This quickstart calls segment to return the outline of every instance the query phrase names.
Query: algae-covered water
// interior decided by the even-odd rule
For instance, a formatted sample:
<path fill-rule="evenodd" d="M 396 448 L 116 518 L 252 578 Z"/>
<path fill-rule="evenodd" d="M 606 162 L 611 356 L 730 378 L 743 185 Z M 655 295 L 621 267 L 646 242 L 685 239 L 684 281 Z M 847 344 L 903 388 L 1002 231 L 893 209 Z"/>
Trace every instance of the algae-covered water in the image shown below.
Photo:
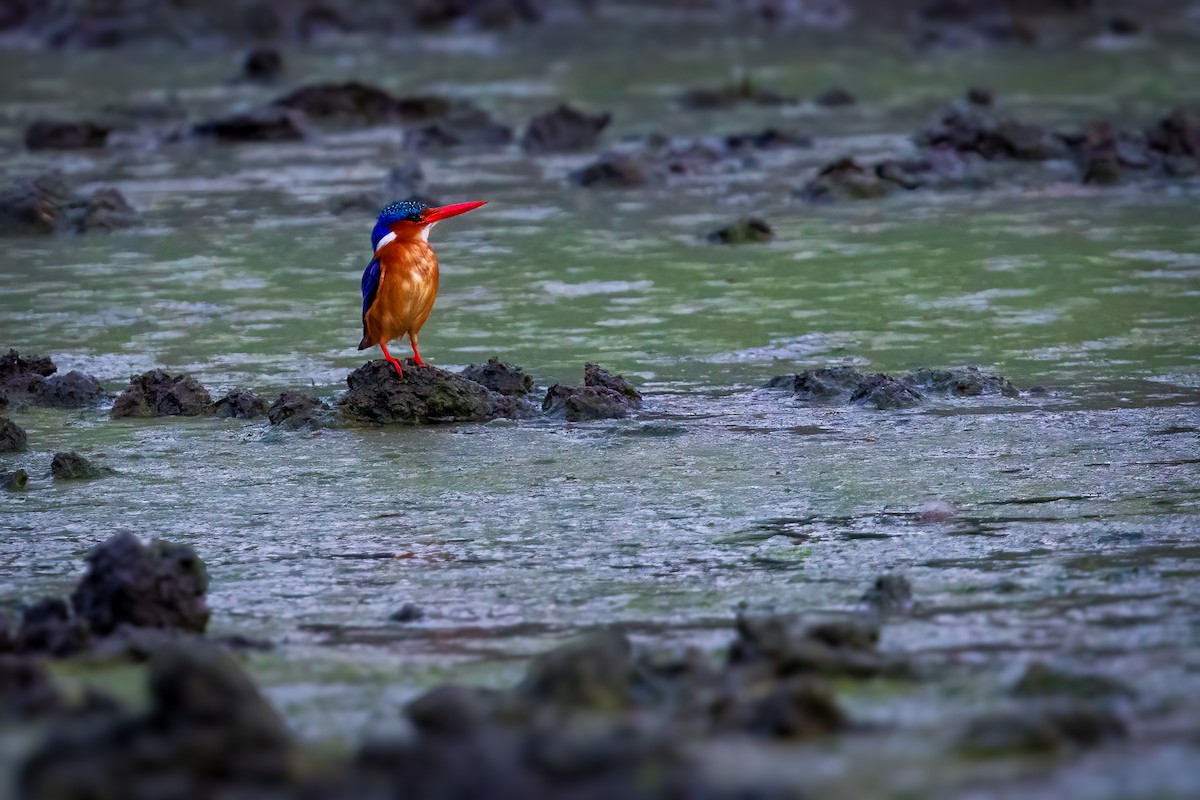
<path fill-rule="evenodd" d="M 744 36 L 685 37 L 631 65 L 615 36 L 598 33 L 567 48 L 550 34 L 436 39 L 400 70 L 397 52 L 347 47 L 290 54 L 291 83 L 358 77 L 404 93 L 420 88 L 470 97 L 515 125 L 565 98 L 616 115 L 609 141 L 657 130 L 691 137 L 775 125 L 815 135 L 813 148 L 762 153 L 741 171 L 628 192 L 569 187 L 565 176 L 595 155 L 532 157 L 511 149 L 421 157 L 432 195 L 444 202 L 486 199 L 486 208 L 439 227 L 432 238 L 442 262 L 441 296 L 420 341 L 427 361 L 451 369 L 498 355 L 529 370 L 541 385 L 580 381 L 585 360 L 627 375 L 647 396 L 635 419 L 577 424 L 537 419 L 430 428 L 281 431 L 260 420 L 109 420 L 106 410 L 16 412 L 31 448 L 0 463 L 30 471 L 28 491 L 0 495 L 0 601 L 10 606 L 71 587 L 88 549 L 120 528 L 191 544 L 209 565 L 212 630 L 274 641 L 248 663 L 297 730 L 315 739 L 346 740 L 396 724 L 398 702 L 446 677 L 500 686 L 513 679 L 526 657 L 594 624 L 622 623 L 641 642 L 723 646 L 738 608 L 822 613 L 853 609 L 876 574 L 901 571 L 914 582 L 916 613 L 883 627 L 883 648 L 914 657 L 931 675 L 917 686 L 847 689 L 849 709 L 869 732 L 788 762 L 819 785 L 932 791 L 982 776 L 1056 797 L 1065 780 L 1083 796 L 1194 795 L 1200 667 L 1200 229 L 1195 181 L 1094 188 L 1071 178 L 978 191 L 908 193 L 887 200 L 814 207 L 791 196 L 817 165 L 841 153 L 907 153 L 913 127 L 971 83 L 988 83 L 1013 110 L 1036 121 L 1081 123 L 1100 115 L 1144 125 L 1194 93 L 1200 58 L 1187 47 L 912 57 L 829 38 L 803 43 Z M 99 376 L 114 393 L 134 374 L 155 367 L 192 373 L 217 396 L 237 386 L 272 396 L 291 387 L 332 399 L 360 363 L 358 278 L 369 253 L 370 213 L 331 213 L 337 195 L 376 187 L 404 156 L 398 129 L 324 130 L 310 143 L 228 147 L 189 142 L 42 156 L 14 146 L 28 116 L 87 113 L 110 103 L 179 99 L 194 116 L 272 98 L 282 90 L 229 85 L 227 58 L 92 52 L 72 59 L 25 52 L 0 54 L 0 176 L 56 165 L 82 187 L 115 184 L 144 215 L 145 227 L 109 235 L 7 238 L 0 253 L 0 344 Z M 1061 661 L 1134 684 L 1134 738 L 1086 759 L 989 771 L 944 760 L 954 726 L 977 711 L 1005 707 L 1004 684 L 1031 659 Z M 886 372 L 974 364 L 1039 392 L 1015 398 L 935 399 L 910 411 L 804 407 L 763 385 L 769 377 L 833 363 Z M 856 108 L 683 112 L 670 99 L 685 87 L 725 83 L 741 68 L 780 90 L 807 96 L 835 81 L 861 95 Z M 776 228 L 771 244 L 724 248 L 703 241 L 708 230 L 753 212 Z M 46 477 L 51 453 L 75 449 L 117 470 L 102 480 L 57 485 Z M 426 612 L 417 624 L 389 623 L 387 615 L 411 600 Z M 869 751 L 874 769 L 848 768 Z"/>

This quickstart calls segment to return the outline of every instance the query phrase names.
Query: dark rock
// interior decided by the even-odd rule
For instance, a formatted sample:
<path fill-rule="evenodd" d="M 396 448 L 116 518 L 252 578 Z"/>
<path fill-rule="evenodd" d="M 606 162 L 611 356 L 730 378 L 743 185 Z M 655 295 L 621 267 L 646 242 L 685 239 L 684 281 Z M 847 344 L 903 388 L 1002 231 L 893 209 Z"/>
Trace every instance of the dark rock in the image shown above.
<path fill-rule="evenodd" d="M 59 598 L 47 598 L 23 609 L 21 625 L 14 640 L 13 647 L 17 653 L 35 653 L 58 657 L 72 656 L 86 649 L 89 642 L 88 628 L 84 621 L 72 617 L 67 604 Z"/>
<path fill-rule="evenodd" d="M 742 104 L 749 104 L 763 106 L 776 106 L 794 103 L 795 99 L 756 86 L 748 77 L 735 84 L 718 88 L 702 88 L 689 90 L 681 96 L 680 103 L 686 108 L 706 110 L 730 108 Z"/>
<path fill-rule="evenodd" d="M 65 374 L 52 375 L 36 383 L 30 401 L 39 406 L 63 408 L 76 408 L 92 405 L 105 399 L 108 395 L 95 377 L 73 370 Z"/>
<path fill-rule="evenodd" d="M 387 617 L 391 621 L 405 623 L 419 620 L 424 617 L 424 610 L 413 602 L 406 602 L 395 612 Z"/>
<path fill-rule="evenodd" d="M 595 387 L 610 390 L 623 396 L 633 403 L 640 405 L 642 398 L 641 394 L 621 375 L 614 375 L 595 364 L 586 363 L 584 372 L 585 376 L 584 385 L 588 387 Z"/>
<path fill-rule="evenodd" d="M 18 469 L 8 472 L 0 472 L 0 490 L 11 491 L 19 491 L 26 487 L 28 480 L 28 473 L 23 469 Z"/>
<path fill-rule="evenodd" d="M 1003 756 L 1048 754 L 1095 747 L 1107 741 L 1125 738 L 1129 733 L 1122 719 L 1106 709 L 1082 707 L 1051 707 L 1019 712 L 1007 712 L 979 718 L 969 724 L 960 741 L 960 747 L 969 754 L 977 756 Z"/>
<path fill-rule="evenodd" d="M 782 148 L 807 148 L 813 146 L 814 142 L 812 136 L 773 128 L 768 128 L 761 131 L 744 133 L 737 133 L 726 135 L 724 139 L 724 146 L 731 151 L 746 149 L 763 150 Z"/>
<path fill-rule="evenodd" d="M 55 171 L 42 174 L 32 178 L 17 178 L 0 189 L 0 235 L 39 234 L 49 234 L 69 227 L 71 214 L 85 206 L 86 202 L 71 189 L 62 173 Z"/>
<path fill-rule="evenodd" d="M 881 615 L 903 614 L 912 608 L 913 591 L 911 582 L 905 576 L 896 574 L 884 574 L 877 577 L 871 587 L 866 590 L 861 599 L 877 613 Z"/>
<path fill-rule="evenodd" d="M 27 434 L 22 428 L 6 417 L 0 415 L 0 453 L 20 452 L 27 449 Z"/>
<path fill-rule="evenodd" d="M 600 134 L 611 122 L 611 114 L 590 115 L 566 105 L 561 105 L 552 111 L 535 117 L 531 120 L 522 137 L 521 143 L 524 151 L 535 154 L 584 150 L 595 147 Z"/>
<path fill-rule="evenodd" d="M 493 30 L 503 30 L 522 24 L 536 23 L 542 19 L 541 5 L 531 0 L 417 0 L 410 11 L 412 23 L 420 28 L 438 29 L 452 26 Z"/>
<path fill-rule="evenodd" d="M 142 225 L 142 218 L 119 191 L 111 187 L 101 187 L 95 191 L 88 201 L 85 212 L 77 224 L 78 232 L 109 231 Z"/>
<path fill-rule="evenodd" d="M 273 142 L 299 141 L 307 138 L 300 115 L 287 109 L 274 106 L 263 106 L 198 123 L 191 128 L 194 135 L 228 143 Z"/>
<path fill-rule="evenodd" d="M 992 118 L 981 105 L 968 108 L 954 106 L 941 113 L 932 124 L 916 135 L 917 144 L 932 147 L 948 147 L 962 153 L 976 153 L 988 160 L 1009 159 L 1040 161 L 1067 157 L 1069 151 L 1061 138 L 1039 126 L 1015 120 Z"/>
<path fill-rule="evenodd" d="M 923 393 L 935 393 L 961 397 L 991 395 L 1001 395 L 1007 397 L 1019 397 L 1019 391 L 1008 380 L 1001 376 L 983 373 L 976 367 L 966 367 L 947 370 L 937 370 L 924 368 L 909 372 L 899 378 L 900 382 L 913 389 L 918 389 Z"/>
<path fill-rule="evenodd" d="M 1117 16 L 1108 20 L 1105 25 L 1105 29 L 1107 33 L 1117 36 L 1135 36 L 1141 33 L 1142 27 L 1139 21 L 1130 17 L 1124 16 Z"/>
<path fill-rule="evenodd" d="M 970 87 L 966 94 L 966 100 L 970 105 L 990 107 L 995 104 L 995 95 L 993 90 L 981 87 Z"/>
<path fill-rule="evenodd" d="M 632 706 L 637 685 L 637 671 L 629 641 L 623 634 L 615 631 L 601 631 L 581 637 L 534 659 L 518 689 L 519 694 L 538 701 L 571 708 L 584 708 L 599 711 L 611 711 Z"/>
<path fill-rule="evenodd" d="M 808 677 L 791 677 L 776 681 L 770 681 L 751 685 L 745 692 L 749 697 L 725 697 L 714 708 L 715 724 L 718 729 L 730 729 L 774 739 L 806 739 L 835 733 L 847 727 L 847 720 L 828 686 L 819 680 Z"/>
<path fill-rule="evenodd" d="M 494 392 L 504 395 L 528 395 L 533 389 L 533 378 L 517 366 L 501 362 L 497 356 L 493 356 L 484 365 L 469 365 L 461 373 L 464 378 L 479 384 Z"/>
<path fill-rule="evenodd" d="M 258 47 L 247 53 L 243 61 L 240 77 L 244 80 L 259 83 L 273 83 L 281 79 L 284 69 L 283 55 L 276 49 L 268 47 Z"/>
<path fill-rule="evenodd" d="M 283 391 L 279 398 L 272 404 L 267 413 L 271 425 L 281 425 L 292 429 L 296 429 L 307 426 L 318 427 L 325 423 L 330 414 L 330 406 L 320 399 L 295 391 Z"/>
<path fill-rule="evenodd" d="M 0 654 L 0 720 L 7 718 L 28 719 L 46 715 L 59 710 L 64 706 L 64 702 L 44 665 L 33 659 L 19 656 Z"/>
<path fill-rule="evenodd" d="M 70 597 L 76 616 L 87 621 L 91 630 L 101 635 L 109 634 L 121 625 L 150 628 L 166 628 L 203 633 L 210 615 L 205 600 L 208 578 L 204 563 L 189 546 L 156 540 L 147 546 L 131 533 L 126 532 L 115 535 L 91 551 L 87 557 L 88 570 Z"/>
<path fill-rule="evenodd" d="M 100 148 L 105 145 L 112 128 L 108 125 L 86 120 L 74 121 L 39 119 L 30 123 L 25 132 L 25 146 L 31 150 L 60 150 Z"/>
<path fill-rule="evenodd" d="M 298 796 L 283 789 L 296 783 L 299 760 L 283 722 L 232 660 L 213 647 L 193 642 L 164 649 L 155 654 L 149 665 L 150 709 L 143 713 L 116 711 L 89 725 L 65 724 L 55 728 L 22 765 L 17 779 L 19 796 L 35 800 L 66 797 L 96 797 L 96 787 L 104 787 L 104 798 L 155 798 Z"/>
<path fill-rule="evenodd" d="M 866 376 L 848 400 L 851 404 L 876 408 L 880 410 L 907 408 L 917 405 L 921 402 L 922 397 L 919 393 L 900 382 L 882 373 Z"/>
<path fill-rule="evenodd" d="M 1193 159 L 1200 158 L 1200 114 L 1180 107 L 1147 131 L 1146 139 L 1150 148 L 1168 157 L 1185 157 Z"/>
<path fill-rule="evenodd" d="M 469 106 L 453 109 L 444 117 L 411 130 L 404 139 L 405 147 L 417 151 L 432 151 L 457 148 L 479 148 L 504 146 L 512 142 L 514 137 L 512 129 L 481 109 Z"/>
<path fill-rule="evenodd" d="M 823 203 L 841 200 L 873 199 L 885 196 L 894 188 L 894 184 L 880 179 L 873 169 L 865 167 L 852 158 L 839 159 L 821 168 L 815 177 L 799 190 L 798 195 L 809 202 Z"/>
<path fill-rule="evenodd" d="M 57 452 L 53 457 L 51 463 L 51 474 L 55 480 L 78 480 L 102 477 L 112 473 L 110 469 L 96 466 L 92 462 L 75 452 Z"/>
<path fill-rule="evenodd" d="M 415 727 L 425 735 L 460 735 L 472 733 L 484 724 L 490 710 L 480 690 L 447 684 L 433 689 L 409 703 L 405 708 L 405 714 Z"/>
<path fill-rule="evenodd" d="M 758 218 L 747 218 L 711 232 L 706 237 L 708 242 L 720 244 L 738 244 L 768 242 L 774 240 L 774 232 L 765 221 Z"/>
<path fill-rule="evenodd" d="M 820 93 L 814 100 L 817 105 L 824 107 L 842 107 L 856 104 L 858 101 L 857 97 L 848 91 L 841 87 L 832 87 Z"/>
<path fill-rule="evenodd" d="M 251 390 L 230 390 L 226 396 L 216 401 L 214 409 L 217 416 L 241 419 L 252 419 L 266 415 L 268 411 L 268 402 Z"/>
<path fill-rule="evenodd" d="M 129 385 L 117 398 L 111 412 L 112 418 L 172 416 L 200 416 L 212 413 L 212 399 L 206 389 L 190 375 L 172 376 L 159 368 L 131 378 Z"/>
<path fill-rule="evenodd" d="M 591 188 L 612 188 L 627 189 L 643 187 L 661 182 L 661 176 L 648 164 L 638 157 L 624 153 L 611 152 L 603 154 L 595 161 L 572 173 L 569 178 L 570 182 L 579 186 Z"/>
<path fill-rule="evenodd" d="M 274 101 L 273 106 L 299 112 L 314 120 L 360 125 L 415 124 L 455 118 L 450 127 L 461 134 L 473 124 L 479 126 L 483 121 L 492 122 L 491 117 L 474 105 L 466 101 L 431 95 L 399 97 L 379 88 L 355 81 L 340 83 L 324 83 L 302 87 Z"/>
<path fill-rule="evenodd" d="M 798 618 L 778 616 L 756 617 L 739 614 L 737 622 L 738 637 L 730 648 L 729 656 L 731 665 L 766 668 L 770 674 L 782 677 L 793 675 L 822 675 L 834 677 L 867 678 L 885 674 L 902 674 L 904 665 L 886 660 L 877 650 L 878 628 L 865 621 L 826 622 L 808 626 Z"/>
<path fill-rule="evenodd" d="M 1013 696 L 1030 698 L 1043 697 L 1063 697 L 1083 701 L 1097 701 L 1115 699 L 1132 699 L 1137 693 L 1129 686 L 1113 679 L 1100 675 L 1062 670 L 1040 661 L 1035 661 L 1027 666 L 1023 674 L 1011 688 L 1010 692 Z"/>
<path fill-rule="evenodd" d="M 767 388 L 777 388 L 786 389 L 793 392 L 799 400 L 816 403 L 839 403 L 847 401 L 865 377 L 861 372 L 849 366 L 806 370 L 799 374 L 773 377 L 766 385 Z"/>
<path fill-rule="evenodd" d="M 575 387 L 556 384 L 549 389 L 543 401 L 542 410 L 547 413 L 562 416 L 571 422 L 625 417 L 641 405 L 641 395 L 621 376 L 614 376 L 595 365 L 589 363 L 585 368 L 585 385 Z"/>
<path fill-rule="evenodd" d="M 338 405 L 343 417 L 351 422 L 374 424 L 419 424 L 482 421 L 519 415 L 524 409 L 516 398 L 506 397 L 460 375 L 429 366 L 418 366 L 410 360 L 404 362 L 404 374 L 400 377 L 386 360 L 368 362 L 347 377 L 349 389 L 339 400 Z"/>

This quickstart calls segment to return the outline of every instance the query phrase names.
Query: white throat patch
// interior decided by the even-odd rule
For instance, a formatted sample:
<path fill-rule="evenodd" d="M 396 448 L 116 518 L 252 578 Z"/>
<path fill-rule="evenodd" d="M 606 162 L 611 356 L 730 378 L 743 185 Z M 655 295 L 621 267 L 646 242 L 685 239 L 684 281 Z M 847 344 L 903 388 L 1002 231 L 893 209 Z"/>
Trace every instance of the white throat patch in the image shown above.
<path fill-rule="evenodd" d="M 423 241 L 428 242 L 430 232 L 432 229 L 438 222 L 435 221 L 422 227 L 420 234 Z"/>
<path fill-rule="evenodd" d="M 377 254 L 387 245 L 394 241 L 397 237 L 396 233 L 390 232 L 379 240 L 374 252 Z"/>

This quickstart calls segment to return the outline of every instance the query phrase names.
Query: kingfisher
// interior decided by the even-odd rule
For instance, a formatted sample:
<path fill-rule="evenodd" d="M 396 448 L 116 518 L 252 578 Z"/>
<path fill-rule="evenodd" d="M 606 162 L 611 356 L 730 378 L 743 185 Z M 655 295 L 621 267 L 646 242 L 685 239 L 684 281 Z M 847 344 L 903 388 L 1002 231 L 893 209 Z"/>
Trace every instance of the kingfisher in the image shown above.
<path fill-rule="evenodd" d="M 408 335 L 416 365 L 425 367 L 418 350 L 418 334 L 430 314 L 438 291 L 439 271 L 437 259 L 428 242 L 430 231 L 438 222 L 478 208 L 487 202 L 467 202 L 431 208 L 415 199 L 387 205 L 379 215 L 372 233 L 373 257 L 363 273 L 361 286 L 363 299 L 362 312 L 363 336 L 358 346 L 360 351 L 377 344 L 385 359 L 392 364 L 399 376 L 404 377 L 401 363 L 388 352 L 387 343 Z"/>

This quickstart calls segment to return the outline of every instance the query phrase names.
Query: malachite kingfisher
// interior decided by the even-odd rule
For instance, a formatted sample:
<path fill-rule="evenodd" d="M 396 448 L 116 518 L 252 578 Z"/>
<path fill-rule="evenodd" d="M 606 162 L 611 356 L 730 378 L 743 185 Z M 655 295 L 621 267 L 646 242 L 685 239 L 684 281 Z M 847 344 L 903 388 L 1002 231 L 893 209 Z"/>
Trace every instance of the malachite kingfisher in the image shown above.
<path fill-rule="evenodd" d="M 438 292 L 439 270 L 437 259 L 428 242 L 430 231 L 438 222 L 478 208 L 486 202 L 468 202 L 432 208 L 418 201 L 409 200 L 389 205 L 382 210 L 372 232 L 373 258 L 364 271 L 361 286 L 363 299 L 362 312 L 363 336 L 358 346 L 359 351 L 377 344 L 400 377 L 404 377 L 401 365 L 388 351 L 387 343 L 408 336 L 411 343 L 415 364 L 425 366 L 418 351 L 418 334 L 430 314 Z"/>

